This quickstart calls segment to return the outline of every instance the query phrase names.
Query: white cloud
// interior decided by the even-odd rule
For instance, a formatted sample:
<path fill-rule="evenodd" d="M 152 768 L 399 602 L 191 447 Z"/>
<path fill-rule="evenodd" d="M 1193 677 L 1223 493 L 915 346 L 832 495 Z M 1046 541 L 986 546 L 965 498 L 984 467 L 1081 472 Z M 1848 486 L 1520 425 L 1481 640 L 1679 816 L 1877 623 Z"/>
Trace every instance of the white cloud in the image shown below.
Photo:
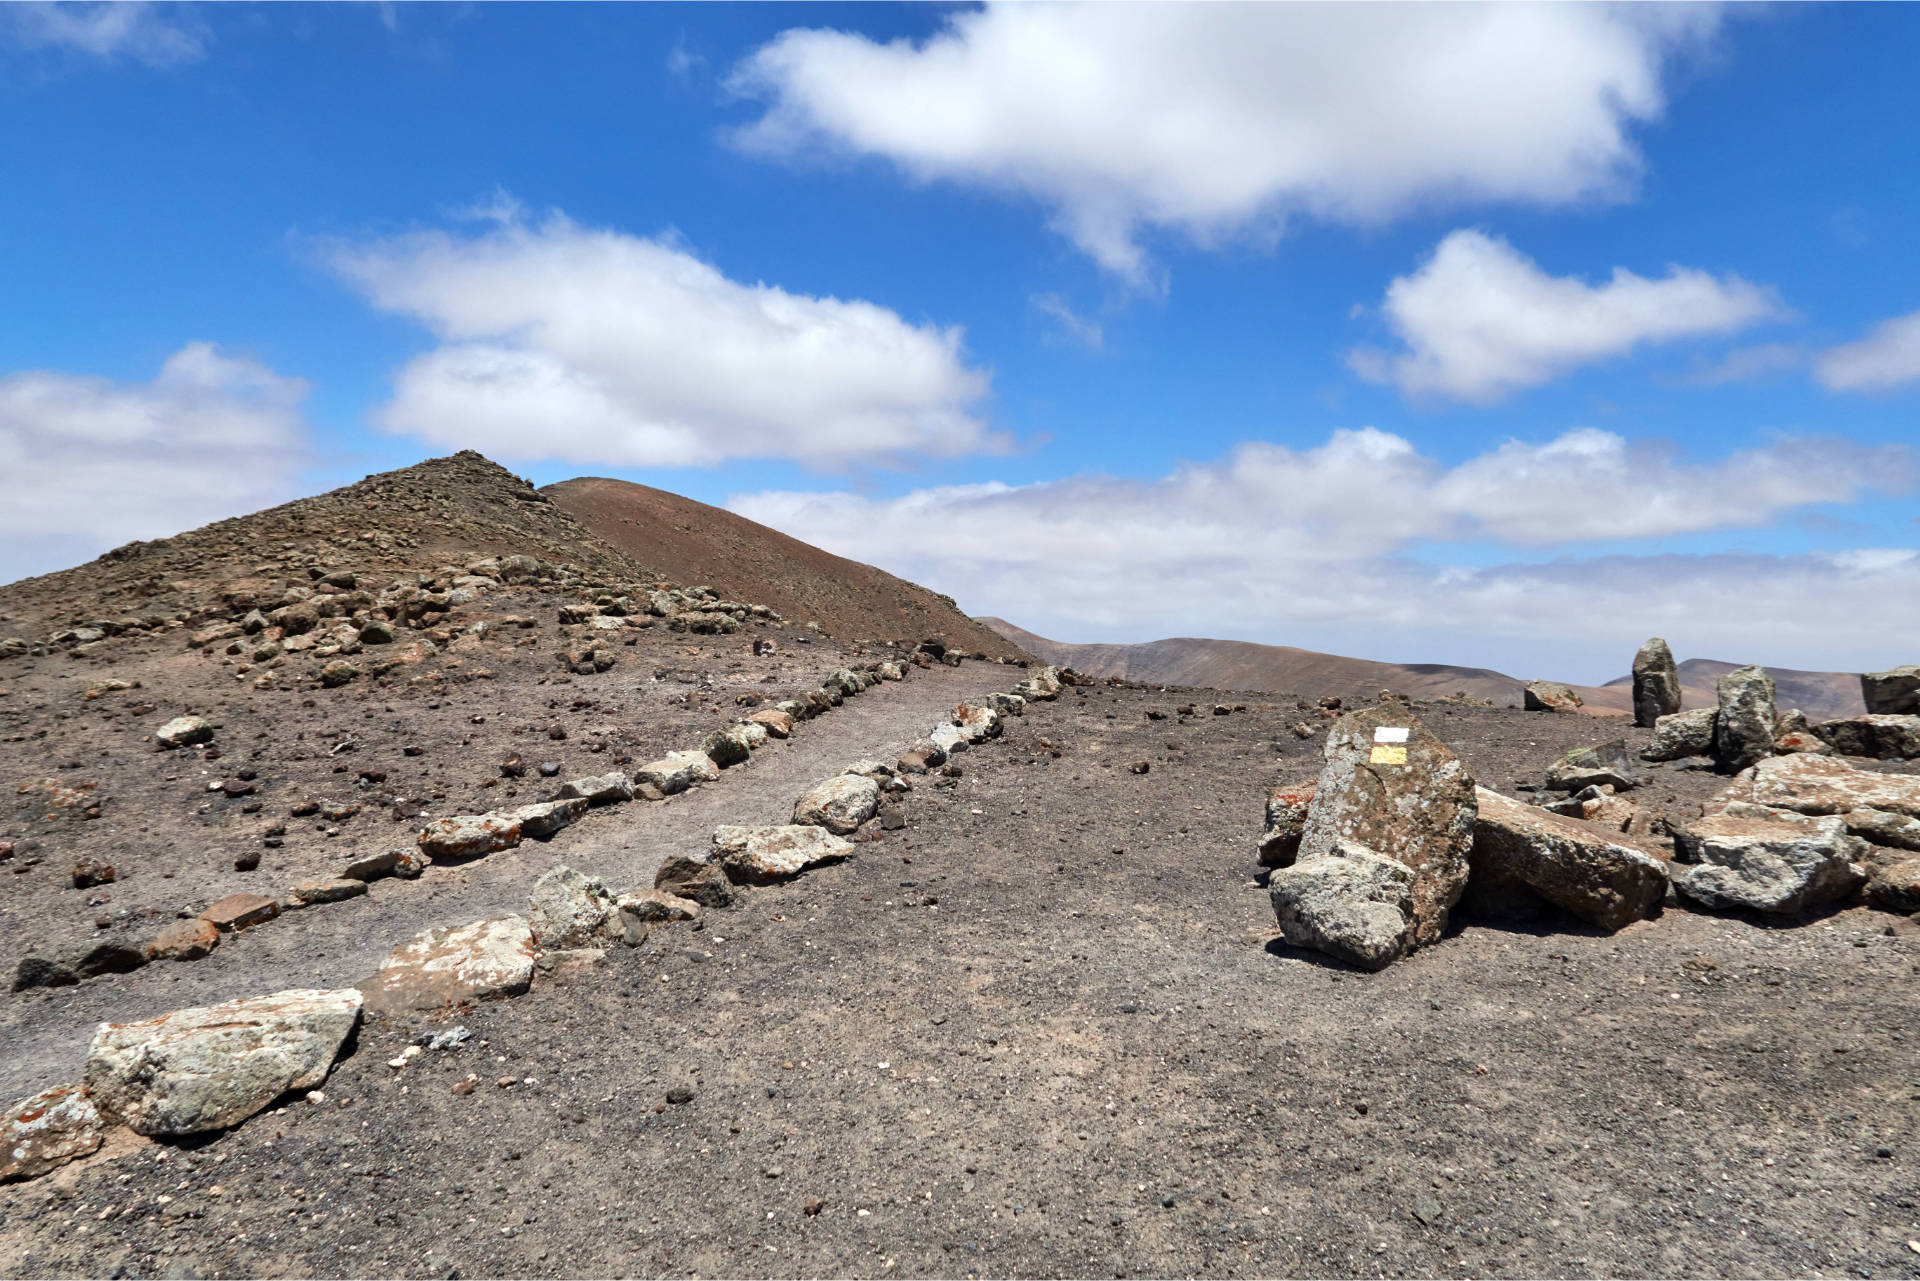
<path fill-rule="evenodd" d="M 1827 389 L 1837 391 L 1884 391 L 1920 379 L 1920 311 L 1883 321 L 1866 338 L 1825 351 L 1815 361 L 1815 375 Z"/>
<path fill-rule="evenodd" d="M 1787 343 L 1765 343 L 1733 349 L 1717 362 L 1702 363 L 1690 374 L 1679 380 L 1687 385 L 1709 387 L 1756 380 L 1805 366 L 1808 354 L 1798 345 Z"/>
<path fill-rule="evenodd" d="M 307 386 L 247 358 L 226 355 L 209 343 L 192 343 L 168 358 L 155 380 L 133 385 L 52 371 L 24 371 L 0 377 L 0 473 L 8 477 L 8 501 L 0 506 L 0 545 L 31 540 L 62 548 L 67 560 L 36 560 L 29 552 L 0 559 L 0 579 L 65 567 L 74 551 L 89 555 L 130 539 L 165 536 L 292 497 L 306 452 L 300 408 Z"/>
<path fill-rule="evenodd" d="M 1061 335 L 1073 343 L 1093 351 L 1102 350 L 1104 343 L 1103 329 L 1099 322 L 1080 316 L 1058 293 L 1039 293 L 1031 296 L 1029 302 L 1035 309 L 1055 322 Z"/>
<path fill-rule="evenodd" d="M 892 462 L 909 455 L 957 456 L 1005 447 L 971 409 L 988 392 L 988 374 L 965 363 L 960 328 L 915 324 L 874 303 L 790 293 L 773 285 L 738 283 L 673 243 L 583 227 L 557 215 L 534 227 L 509 215 L 485 233 L 464 237 L 436 231 L 335 251 L 332 260 L 380 308 L 418 318 L 443 344 L 406 364 L 380 417 L 387 429 L 511 459 L 551 459 L 624 466 L 704 465 L 741 457 L 792 459 L 818 466 Z"/>
<path fill-rule="evenodd" d="M 1621 356 L 1644 344 L 1734 332 L 1787 314 L 1771 292 L 1740 279 L 1672 265 L 1664 278 L 1649 279 L 1618 267 L 1605 285 L 1590 285 L 1575 277 L 1552 277 L 1506 242 L 1472 229 L 1449 233 L 1419 270 L 1390 283 L 1381 312 L 1406 350 L 1387 354 L 1365 347 L 1349 354 L 1349 368 L 1368 381 L 1392 381 L 1408 394 L 1441 396 L 1482 404 L 1495 402 L 1515 391 L 1548 382 L 1580 366 Z"/>
<path fill-rule="evenodd" d="M 67 48 L 105 59 L 128 57 L 157 67 L 196 60 L 204 51 L 204 36 L 198 27 L 182 19 L 180 7 L 161 8 L 134 0 L 108 3 L 21 3 L 4 6 L 15 40 L 29 47 Z"/>
<path fill-rule="evenodd" d="M 1203 244 L 1249 229 L 1271 231 L 1292 214 L 1367 225 L 1422 207 L 1502 200 L 1548 206 L 1626 196 L 1641 163 L 1628 131 L 1662 112 L 1664 66 L 1681 46 L 1711 34 L 1720 20 L 1717 8 L 1577 5 L 1157 4 L 999 4 L 954 15 L 940 33 L 918 44 L 821 29 L 790 29 L 747 58 L 729 79 L 734 90 L 767 101 L 765 115 L 737 135 L 747 149 L 787 157 L 828 150 L 888 158 L 913 178 L 977 184 L 1038 199 L 1062 232 L 1108 269 L 1142 282 L 1152 275 L 1140 239 L 1145 228 L 1171 229 Z"/>
<path fill-rule="evenodd" d="M 1685 640 L 1691 653 L 1745 654 L 1765 642 L 1774 657 L 1886 645 L 1897 630 L 1865 635 L 1861 629 L 1920 623 L 1920 598 L 1875 593 L 1920 583 L 1920 560 L 1826 556 L 1612 556 L 1484 566 L 1453 544 L 1490 542 L 1540 550 L 1763 526 L 1809 503 L 1847 503 L 1869 490 L 1911 487 L 1915 460 L 1904 448 L 1870 449 L 1840 441 L 1783 441 L 1704 464 L 1687 464 L 1654 447 L 1583 429 L 1537 447 L 1513 442 L 1452 468 L 1441 466 L 1392 433 L 1343 429 L 1312 450 L 1248 443 L 1217 464 L 1185 467 L 1151 483 L 1090 476 L 1017 487 L 993 484 L 923 490 L 885 501 L 848 494 L 762 493 L 734 497 L 730 508 L 829 550 L 873 563 L 953 595 L 969 610 L 995 613 L 1065 640 L 1128 640 L 1168 634 L 1232 636 L 1402 660 L 1490 663 L 1489 654 L 1533 655 L 1534 670 L 1575 675 L 1592 647 L 1595 679 L 1614 676 L 1637 641 L 1656 633 Z"/>

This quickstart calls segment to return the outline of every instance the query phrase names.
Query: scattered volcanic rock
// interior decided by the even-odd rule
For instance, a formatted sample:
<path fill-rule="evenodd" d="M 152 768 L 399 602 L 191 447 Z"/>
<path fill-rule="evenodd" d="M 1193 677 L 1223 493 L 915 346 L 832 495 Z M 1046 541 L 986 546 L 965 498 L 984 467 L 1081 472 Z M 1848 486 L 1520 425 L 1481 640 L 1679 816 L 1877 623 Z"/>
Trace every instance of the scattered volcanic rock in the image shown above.
<path fill-rule="evenodd" d="M 165 747 L 177 748 L 209 742 L 213 737 L 213 727 L 204 719 L 192 716 L 183 716 L 171 720 L 162 725 L 155 734 L 156 741 Z"/>
<path fill-rule="evenodd" d="M 1713 749 L 1717 709 L 1701 708 L 1660 717 L 1656 722 L 1651 743 L 1641 753 L 1643 759 L 1656 762 L 1676 760 L 1688 757 L 1709 755 Z"/>
<path fill-rule="evenodd" d="M 1920 820 L 1920 777 L 1860 770 L 1832 758 L 1804 755 L 1767 758 L 1735 778 L 1717 799 L 1720 805 L 1740 801 L 1812 815 L 1843 815 L 1855 810 L 1873 810 Z"/>
<path fill-rule="evenodd" d="M 1655 637 L 1645 642 L 1635 656 L 1632 667 L 1632 697 L 1636 727 L 1652 728 L 1661 717 L 1680 712 L 1682 704 L 1682 692 L 1678 668 L 1668 644 L 1663 638 Z"/>
<path fill-rule="evenodd" d="M 789 878 L 811 866 L 852 856 L 854 845 L 821 827 L 809 825 L 783 825 L 761 826 L 728 825 L 717 828 L 713 837 L 713 859 L 736 884 L 765 884 Z"/>
<path fill-rule="evenodd" d="M 1662 901 L 1668 882 L 1666 866 L 1652 854 L 1608 838 L 1605 828 L 1552 814 L 1479 787 L 1471 857 L 1472 875 L 1470 894 L 1477 898 L 1515 884 L 1604 929 L 1615 930 L 1646 915 Z"/>
<path fill-rule="evenodd" d="M 793 823 L 818 826 L 840 836 L 851 834 L 876 814 L 880 788 L 872 778 L 850 774 L 844 774 L 812 787 L 795 802 Z"/>
<path fill-rule="evenodd" d="M 461 1002 L 515 996 L 528 990 L 533 970 L 535 949 L 532 931 L 526 919 L 515 914 L 476 922 L 463 927 L 427 929 L 391 952 L 376 975 L 361 985 L 369 1012 L 392 1013 L 439 1008 Z"/>
<path fill-rule="evenodd" d="M 1920 756 L 1920 714 L 1870 714 L 1863 716 L 1827 721 L 1813 727 L 1811 733 L 1834 752 L 1842 755 L 1883 759 L 1913 759 Z"/>
<path fill-rule="evenodd" d="M 665 795 L 671 795 L 684 791 L 694 783 L 714 781 L 719 777 L 719 768 L 705 752 L 692 750 L 669 753 L 666 757 L 643 765 L 635 773 L 635 782 L 650 785 Z"/>
<path fill-rule="evenodd" d="M 0 1115 L 0 1183 L 36 1178 L 100 1148 L 105 1125 L 84 1086 L 66 1083 L 21 1100 Z"/>
<path fill-rule="evenodd" d="M 732 889 L 723 870 L 715 864 L 676 855 L 666 859 L 656 871 L 655 888 L 676 897 L 686 899 L 707 907 L 718 909 L 728 907 L 732 901 Z"/>
<path fill-rule="evenodd" d="M 1868 714 L 1920 714 L 1920 666 L 1907 665 L 1880 672 L 1862 674 L 1860 678 L 1862 697 Z"/>
<path fill-rule="evenodd" d="M 523 837 L 531 839 L 544 839 L 569 826 L 585 813 L 589 803 L 586 797 L 572 796 L 557 800 L 534 803 L 499 812 L 502 817 L 518 823 Z M 609 775 L 614 779 L 621 775 Z"/>
<path fill-rule="evenodd" d="M 241 892 L 223 897 L 210 905 L 200 913 L 200 918 L 214 926 L 223 933 L 250 927 L 272 919 L 279 914 L 280 906 L 275 900 L 258 895 Z"/>
<path fill-rule="evenodd" d="M 1576 712 L 1583 704 L 1582 698 L 1569 687 L 1556 682 L 1535 680 L 1526 682 L 1523 687 L 1523 707 L 1527 711 Z"/>
<path fill-rule="evenodd" d="M 1850 895 L 1866 880 L 1857 862 L 1866 855 L 1865 843 L 1850 835 L 1839 816 L 1814 816 L 1736 801 L 1721 812 L 1699 820 L 1676 835 L 1676 850 L 1691 866 L 1674 874 L 1674 886 L 1681 895 L 1709 908 L 1741 907 L 1776 914 L 1791 913 Z"/>
<path fill-rule="evenodd" d="M 1300 862 L 1329 855 L 1337 841 L 1347 841 L 1406 865 L 1412 872 L 1413 946 L 1427 946 L 1442 937 L 1450 910 L 1466 886 L 1475 810 L 1473 781 L 1458 758 L 1403 707 L 1378 707 L 1343 715 L 1331 728 L 1325 750 L 1325 765 L 1317 781 L 1298 855 Z"/>
<path fill-rule="evenodd" d="M 85 1080 L 94 1103 L 105 1117 L 150 1137 L 187 1135 L 234 1126 L 291 1090 L 316 1088 L 323 1082 L 343 1042 L 360 1020 L 362 993 L 351 990 L 292 990 L 205 1007 L 183 1009 L 141 1022 L 99 1025 L 86 1060 Z"/>
<path fill-rule="evenodd" d="M 537 879 L 530 894 L 527 917 L 536 945 L 547 949 L 585 946 L 617 922 L 615 899 L 600 879 L 586 876 L 564 864 L 549 869 Z"/>
<path fill-rule="evenodd" d="M 1748 666 L 1732 670 L 1721 677 L 1718 684 L 1719 699 L 1715 724 L 1714 755 L 1724 772 L 1737 773 L 1772 754 L 1777 720 L 1774 683 L 1763 668 Z"/>
<path fill-rule="evenodd" d="M 578 798 L 595 807 L 626 802 L 633 799 L 634 789 L 632 780 L 622 773 L 617 771 L 598 776 L 575 779 L 562 785 L 559 791 L 560 798 Z"/>
<path fill-rule="evenodd" d="M 215 925 L 205 919 L 195 918 L 176 922 L 162 930 L 147 946 L 147 952 L 150 960 L 170 959 L 185 961 L 200 959 L 210 953 L 220 942 L 220 931 Z"/>
<path fill-rule="evenodd" d="M 1371 971 L 1385 968 L 1408 950 L 1415 932 L 1415 874 L 1408 866 L 1347 839 L 1334 839 L 1323 853 L 1275 870 L 1269 880 L 1269 895 L 1284 939 L 1293 945 L 1315 949 Z"/>
<path fill-rule="evenodd" d="M 520 822 L 510 814 L 495 812 L 484 814 L 443 818 L 430 823 L 419 835 L 418 844 L 422 853 L 435 862 L 462 861 L 513 848 L 519 844 L 523 834 Z"/>
<path fill-rule="evenodd" d="M 1615 740 L 1598 746 L 1578 749 L 1568 753 L 1548 769 L 1546 781 L 1549 787 L 1564 791 L 1577 791 L 1590 786 L 1612 786 L 1619 789 L 1629 789 L 1637 785 L 1639 780 L 1634 769 L 1624 740 Z"/>
<path fill-rule="evenodd" d="M 1307 817 L 1317 788 L 1316 780 L 1301 784 L 1276 788 L 1269 795 L 1265 808 L 1265 829 L 1258 847 L 1259 864 L 1271 868 L 1289 866 L 1295 861 L 1306 826 Z"/>

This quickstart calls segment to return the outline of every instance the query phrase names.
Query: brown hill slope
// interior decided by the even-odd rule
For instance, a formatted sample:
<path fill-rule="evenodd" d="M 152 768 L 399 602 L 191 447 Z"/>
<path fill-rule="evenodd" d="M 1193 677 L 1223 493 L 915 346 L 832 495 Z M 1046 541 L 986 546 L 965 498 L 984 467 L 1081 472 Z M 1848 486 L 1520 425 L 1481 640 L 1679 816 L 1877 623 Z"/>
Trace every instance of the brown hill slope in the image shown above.
<path fill-rule="evenodd" d="M 367 574 L 420 572 L 445 564 L 462 565 L 476 556 L 521 554 L 571 564 L 594 575 L 637 578 L 658 577 L 594 536 L 526 481 L 471 450 L 370 477 L 352 485 L 166 538 L 127 544 L 81 566 L 0 587 L 0 631 L 40 630 L 65 624 L 172 616 L 193 617 L 218 606 L 221 595 L 240 583 L 306 579 L 306 569 Z"/>
<path fill-rule="evenodd" d="M 730 512 L 651 487 L 606 478 L 579 478 L 549 486 L 540 491 L 598 538 L 645 563 L 664 567 L 681 581 L 713 586 L 725 596 L 765 603 L 797 622 L 817 621 L 830 635 L 843 639 L 919 640 L 936 637 L 955 647 L 996 657 L 1025 658 L 1016 642 L 962 614 L 951 599 L 862 563 L 836 556 Z"/>
<path fill-rule="evenodd" d="M 1065 664 L 1094 676 L 1116 676 L 1150 683 L 1261 691 L 1281 691 L 1311 696 L 1371 694 L 1385 687 L 1423 698 L 1435 698 L 1458 692 L 1503 705 L 1520 703 L 1522 681 L 1494 670 L 1434 664 L 1397 664 L 1343 657 L 1289 647 L 1210 639 L 1174 638 L 1139 644 L 1070 644 L 1049 640 L 997 618 L 979 619 L 1048 662 Z M 1863 713 L 1857 675 L 1772 668 L 1781 707 L 1798 707 L 1815 721 Z M 1737 664 L 1692 658 L 1679 664 L 1685 708 L 1713 706 L 1718 678 Z M 1631 714 L 1631 677 L 1622 677 L 1601 686 L 1572 686 L 1585 699 L 1585 710 L 1598 716 Z"/>
<path fill-rule="evenodd" d="M 1052 641 L 997 618 L 979 619 L 1048 662 L 1067 665 L 1093 676 L 1116 676 L 1141 682 L 1239 690 L 1282 691 L 1310 696 L 1372 694 L 1386 687 L 1428 700 L 1459 692 L 1503 705 L 1520 701 L 1521 682 L 1495 671 L 1435 664 L 1398 664 L 1348 658 L 1295 648 L 1225 640 L 1174 638 L 1138 644 L 1071 644 Z"/>

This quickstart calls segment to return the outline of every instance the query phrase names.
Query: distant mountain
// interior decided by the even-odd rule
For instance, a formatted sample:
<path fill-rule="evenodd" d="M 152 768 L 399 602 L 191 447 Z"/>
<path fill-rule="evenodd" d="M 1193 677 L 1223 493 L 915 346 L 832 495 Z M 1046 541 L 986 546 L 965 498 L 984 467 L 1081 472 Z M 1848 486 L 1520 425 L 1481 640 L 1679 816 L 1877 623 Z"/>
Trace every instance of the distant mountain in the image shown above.
<path fill-rule="evenodd" d="M 624 481 L 589 477 L 558 482 L 539 491 L 600 541 L 687 584 L 711 586 L 727 597 L 767 604 L 795 623 L 817 622 L 835 638 L 915 642 L 936 637 L 953 647 L 997 657 L 1025 658 L 1014 642 L 963 614 L 950 598 L 866 564 L 834 555 L 736 514 L 665 491 Z"/>
<path fill-rule="evenodd" d="M 1398 664 L 1351 658 L 1289 647 L 1200 638 L 1173 638 L 1137 644 L 1072 644 L 1052 641 L 996 617 L 977 619 L 1035 656 L 1096 676 L 1115 676 L 1139 682 L 1236 690 L 1291 693 L 1311 697 L 1360 695 L 1390 689 L 1428 700 L 1459 692 L 1502 705 L 1520 703 L 1523 681 L 1493 670 L 1436 664 Z M 1856 674 L 1771 669 L 1782 708 L 1798 707 L 1815 721 L 1864 712 Z M 1695 658 L 1679 664 L 1684 707 L 1714 706 L 1717 679 L 1737 664 Z M 1590 715 L 1631 715 L 1631 676 L 1596 687 L 1574 685 Z"/>

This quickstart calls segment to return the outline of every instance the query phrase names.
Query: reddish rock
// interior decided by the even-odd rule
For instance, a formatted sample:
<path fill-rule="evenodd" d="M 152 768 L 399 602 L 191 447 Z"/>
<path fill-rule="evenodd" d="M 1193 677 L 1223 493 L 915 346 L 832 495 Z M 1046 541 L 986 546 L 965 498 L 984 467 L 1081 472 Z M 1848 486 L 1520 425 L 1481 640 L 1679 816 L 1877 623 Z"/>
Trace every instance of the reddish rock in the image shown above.
<path fill-rule="evenodd" d="M 1301 784 L 1277 788 L 1270 793 L 1265 809 L 1266 828 L 1258 847 L 1260 866 L 1274 868 L 1290 866 L 1295 860 L 1304 834 L 1310 806 L 1317 789 L 1315 780 Z"/>
<path fill-rule="evenodd" d="M 175 922 L 164 929 L 147 946 L 146 951 L 150 960 L 171 959 L 184 961 L 200 959 L 212 951 L 220 941 L 220 930 L 212 923 L 202 917 Z"/>
<path fill-rule="evenodd" d="M 208 906 L 200 915 L 200 919 L 211 924 L 224 933 L 249 927 L 271 919 L 279 914 L 280 906 L 275 900 L 250 893 L 236 893 L 225 897 Z"/>
<path fill-rule="evenodd" d="M 100 1148 L 104 1125 L 84 1086 L 69 1084 L 50 1089 L 20 1101 L 0 1116 L 0 1183 L 36 1178 Z"/>

